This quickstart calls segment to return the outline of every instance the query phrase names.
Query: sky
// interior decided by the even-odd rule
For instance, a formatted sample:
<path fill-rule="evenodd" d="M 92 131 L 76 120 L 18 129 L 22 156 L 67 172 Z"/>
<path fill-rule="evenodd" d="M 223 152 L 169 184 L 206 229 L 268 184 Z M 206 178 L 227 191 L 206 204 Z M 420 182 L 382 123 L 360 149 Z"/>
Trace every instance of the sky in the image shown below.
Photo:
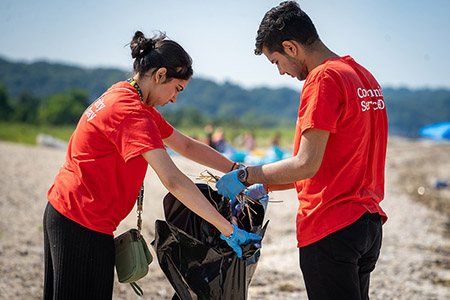
<path fill-rule="evenodd" d="M 264 56 L 256 56 L 254 52 L 255 36 L 261 20 L 267 11 L 281 2 L 272 0 L 162 0 L 158 1 L 150 0 L 119 1 L 115 0 L 40 0 L 0 0 L 0 57 L 19 62 L 32 62 L 41 60 L 90 68 L 111 67 L 131 71 L 133 62 L 128 44 L 138 29 L 149 37 L 159 31 L 165 32 L 169 38 L 180 43 L 193 58 L 194 76 L 213 80 L 219 83 L 228 81 L 246 88 L 267 87 L 287 87 L 300 90 L 303 83 L 288 76 L 280 76 L 275 65 L 271 64 Z M 413 89 L 430 88 L 450 88 L 450 17 L 450 1 L 446 0 L 344 0 L 297 0 L 301 7 L 312 19 L 322 40 L 331 50 L 340 55 L 350 55 L 373 73 L 383 87 L 404 87 Z"/>

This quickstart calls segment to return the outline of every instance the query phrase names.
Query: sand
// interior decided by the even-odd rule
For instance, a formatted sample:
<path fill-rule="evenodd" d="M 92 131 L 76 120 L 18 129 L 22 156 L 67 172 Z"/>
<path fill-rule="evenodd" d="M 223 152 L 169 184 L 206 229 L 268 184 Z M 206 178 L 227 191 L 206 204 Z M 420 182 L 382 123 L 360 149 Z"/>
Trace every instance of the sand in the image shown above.
<path fill-rule="evenodd" d="M 437 191 L 433 188 L 433 182 L 438 179 L 450 180 L 450 144 L 440 144 L 424 141 L 415 141 L 392 137 L 389 142 L 387 172 L 386 196 L 382 206 L 390 217 L 384 228 L 384 238 L 381 256 L 372 277 L 370 294 L 372 299 L 450 299 L 450 240 L 446 229 L 449 219 L 448 209 L 450 200 L 448 188 Z M 0 273 L 0 299 L 42 299 L 43 275 L 43 246 L 42 217 L 46 202 L 46 194 L 65 158 L 65 151 L 46 147 L 0 142 Z M 283 201 L 269 203 L 266 219 L 270 221 L 263 244 L 261 257 L 250 287 L 248 299 L 298 300 L 307 298 L 302 276 L 299 267 L 295 236 L 295 218 L 297 207 L 295 191 L 273 192 L 270 199 Z M 145 199 L 143 219 L 143 231 L 148 243 L 154 239 L 154 223 L 156 219 L 163 219 L 162 200 L 167 192 L 153 171 L 149 170 L 145 182 Z M 171 299 L 174 291 L 155 260 L 150 266 L 149 275 L 138 282 L 146 294 L 140 299 Z M 180 169 L 194 180 L 206 168 L 176 155 L 174 160 Z M 129 286 L 115 282 L 113 299 L 138 299 Z M 116 232 L 117 235 L 135 225 L 136 215 L 133 211 L 121 224 Z M 420 195 L 416 192 L 421 186 L 424 193 Z M 440 206 L 431 204 L 440 199 Z"/>

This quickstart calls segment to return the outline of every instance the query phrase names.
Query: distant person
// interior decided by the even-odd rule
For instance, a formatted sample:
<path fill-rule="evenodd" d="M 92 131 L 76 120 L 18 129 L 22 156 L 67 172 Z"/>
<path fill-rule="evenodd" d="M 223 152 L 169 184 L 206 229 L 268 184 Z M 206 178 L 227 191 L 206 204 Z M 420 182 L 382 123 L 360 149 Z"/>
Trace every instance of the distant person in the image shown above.
<path fill-rule="evenodd" d="M 155 108 L 176 102 L 178 94 L 185 89 L 193 73 L 191 58 L 179 44 L 168 39 L 162 34 L 153 38 L 145 38 L 144 34 L 137 30 L 130 44 L 134 65 L 134 76 L 128 80 L 114 84 L 84 112 L 69 142 L 66 160 L 48 193 L 48 202 L 44 215 L 44 252 L 45 268 L 44 299 L 96 299 L 112 299 L 115 252 L 113 234 L 119 224 L 133 209 L 148 166 L 152 167 L 166 188 L 186 206 L 216 227 L 222 234 L 223 239 L 241 256 L 241 245 L 260 240 L 259 236 L 245 232 L 229 222 L 210 204 L 193 182 L 178 169 L 166 151 L 165 144 L 178 153 L 199 163 L 223 172 L 237 168 L 236 164 L 206 145 L 182 134 L 165 121 Z"/>
<path fill-rule="evenodd" d="M 271 143 L 271 147 L 269 150 L 273 156 L 275 161 L 282 159 L 284 155 L 284 151 L 281 149 L 280 144 L 280 134 L 276 133 L 273 137 Z"/>
<path fill-rule="evenodd" d="M 210 123 L 209 123 L 204 127 L 204 131 L 206 135 L 206 141 L 205 143 L 211 147 L 215 149 L 216 149 L 215 145 L 212 138 L 214 131 L 214 124 Z"/>
<path fill-rule="evenodd" d="M 226 149 L 226 143 L 225 136 L 223 128 L 220 127 L 216 129 L 212 136 L 212 140 L 216 150 L 222 153 L 224 153 Z"/>
<path fill-rule="evenodd" d="M 279 147 L 280 145 L 280 138 L 281 138 L 279 133 L 277 133 L 272 137 L 271 144 L 273 146 Z"/>
<path fill-rule="evenodd" d="M 244 135 L 244 143 L 247 151 L 253 151 L 255 147 L 255 144 L 254 137 L 251 131 L 246 131 Z"/>
<path fill-rule="evenodd" d="M 311 20 L 295 1 L 287 1 L 265 13 L 257 34 L 255 53 L 265 55 L 272 64 L 276 65 L 281 75 L 287 74 L 301 81 L 306 80 L 302 89 L 292 157 L 273 163 L 247 167 L 224 175 L 216 185 L 220 194 L 232 199 L 250 184 L 261 183 L 269 190 L 296 188 L 300 205 L 297 216 L 297 238 L 300 256 L 300 263 L 309 299 L 368 299 L 370 275 L 374 269 L 379 256 L 382 242 L 382 224 L 388 219 L 380 204 L 384 197 L 385 164 L 387 141 L 387 120 L 383 94 L 379 84 L 370 72 L 349 56 L 339 56 L 326 47 L 319 37 Z M 257 189 L 262 185 L 253 185 L 250 190 Z"/>

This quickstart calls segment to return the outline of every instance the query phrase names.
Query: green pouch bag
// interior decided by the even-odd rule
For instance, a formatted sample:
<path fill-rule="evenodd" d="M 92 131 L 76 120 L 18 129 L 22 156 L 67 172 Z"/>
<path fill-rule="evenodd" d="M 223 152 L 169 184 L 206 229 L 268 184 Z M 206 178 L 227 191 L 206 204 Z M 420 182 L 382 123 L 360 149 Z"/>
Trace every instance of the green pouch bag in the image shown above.
<path fill-rule="evenodd" d="M 144 291 L 137 285 L 136 281 L 144 277 L 148 272 L 148 265 L 152 262 L 153 258 L 145 241 L 141 234 L 142 220 L 141 215 L 143 211 L 143 202 L 144 184 L 142 186 L 137 199 L 137 215 L 138 213 L 137 229 L 131 229 L 123 233 L 114 239 L 115 247 L 115 264 L 119 282 L 124 283 L 129 283 L 138 296 L 142 296 Z"/>
<path fill-rule="evenodd" d="M 115 264 L 119 282 L 124 283 L 130 283 L 132 287 L 138 295 L 142 296 L 142 291 L 138 285 L 135 282 L 145 276 L 148 272 L 148 265 L 152 262 L 153 258 L 143 237 L 137 229 L 131 229 L 114 238 L 115 248 Z"/>

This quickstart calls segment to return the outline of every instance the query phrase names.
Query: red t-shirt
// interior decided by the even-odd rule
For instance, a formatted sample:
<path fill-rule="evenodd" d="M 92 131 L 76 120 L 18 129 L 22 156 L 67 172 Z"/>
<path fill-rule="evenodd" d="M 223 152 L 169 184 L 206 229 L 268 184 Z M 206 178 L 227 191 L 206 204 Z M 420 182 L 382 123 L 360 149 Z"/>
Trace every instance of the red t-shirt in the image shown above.
<path fill-rule="evenodd" d="M 156 110 L 142 103 L 136 90 L 127 82 L 120 82 L 114 85 L 90 106 L 83 114 L 70 140 L 65 164 L 60 170 L 54 181 L 53 185 L 48 192 L 48 200 L 57 211 L 72 220 L 92 230 L 112 235 L 121 221 L 127 216 L 134 206 L 136 199 L 145 176 L 148 164 L 141 154 L 152 149 L 165 148 L 162 140 L 170 136 L 173 132 L 173 127 L 165 121 Z"/>
<path fill-rule="evenodd" d="M 299 152 L 302 133 L 309 128 L 321 129 L 330 133 L 322 163 L 316 175 L 312 178 L 299 181 L 295 183 L 299 201 L 299 208 L 297 218 L 297 233 L 298 247 L 306 246 L 354 222 L 367 211 L 381 214 L 384 222 L 388 219 L 379 204 L 384 196 L 384 181 L 387 140 L 387 118 L 384 99 L 380 86 L 373 76 L 349 56 L 329 58 L 309 74 L 303 87 L 296 129 L 294 156 Z"/>

